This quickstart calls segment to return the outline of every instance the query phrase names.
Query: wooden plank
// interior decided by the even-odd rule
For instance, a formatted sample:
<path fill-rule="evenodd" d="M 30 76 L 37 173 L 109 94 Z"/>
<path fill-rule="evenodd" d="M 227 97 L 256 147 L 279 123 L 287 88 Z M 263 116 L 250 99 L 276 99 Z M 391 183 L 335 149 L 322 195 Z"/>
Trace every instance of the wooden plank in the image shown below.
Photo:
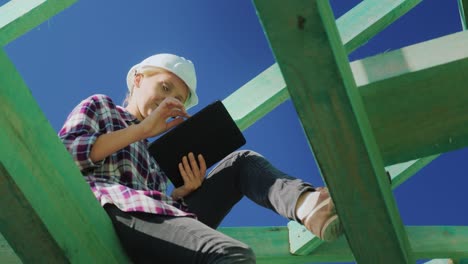
<path fill-rule="evenodd" d="M 328 247 L 323 251 L 321 246 L 313 255 L 305 256 L 297 256 L 289 253 L 288 236 L 288 229 L 285 227 L 236 227 L 234 228 L 219 228 L 220 231 L 227 235 L 243 242 L 250 246 L 255 252 L 257 259 L 257 263 L 274 264 L 284 264 L 288 263 L 292 264 L 316 262 L 345 262 L 354 260 L 353 256 L 344 237 L 343 237 L 332 243 L 325 243 Z"/>
<path fill-rule="evenodd" d="M 421 0 L 367 0 L 361 2 L 349 11 L 339 18 L 336 21 L 342 41 L 348 53 L 350 53 L 359 47 L 385 28 L 405 14 L 415 6 L 421 2 Z"/>
<path fill-rule="evenodd" d="M 21 264 L 22 262 L 18 257 L 9 244 L 5 239 L 1 233 L 0 234 L 0 263 L 5 264 Z"/>
<path fill-rule="evenodd" d="M 272 264 L 287 263 L 296 264 L 300 263 L 323 262 L 353 262 L 355 259 L 344 236 L 335 241 L 330 243 L 325 243 L 314 251 L 311 255 L 305 256 L 299 256 L 291 255 L 288 250 L 288 240 L 287 242 L 288 231 L 286 227 L 241 227 L 231 228 L 225 227 L 218 230 L 251 246 L 257 256 L 258 263 L 268 263 Z M 437 259 L 451 257 L 455 259 L 468 258 L 468 226 L 407 226 L 406 228 L 415 259 L 427 259 L 432 258 Z M 385 247 L 379 242 L 381 250 Z M 390 262 L 373 262 L 376 263 L 392 263 Z"/>
<path fill-rule="evenodd" d="M 0 215 L 0 231 L 7 239 L 15 249 L 22 261 L 26 263 L 64 263 L 68 262 L 64 253 L 47 230 L 35 211 L 16 184 L 13 179 L 0 162 L 0 194 L 0 208 L 2 208 L 2 212 Z"/>
<path fill-rule="evenodd" d="M 462 26 L 463 30 L 467 30 L 468 20 L 468 0 L 458 0 L 459 10 L 461 21 Z"/>
<path fill-rule="evenodd" d="M 308 255 L 310 254 L 324 243 L 326 243 L 320 239 L 309 231 L 301 224 L 295 221 L 291 221 L 287 224 L 289 236 L 289 250 L 291 254 L 296 255 Z"/>
<path fill-rule="evenodd" d="M 240 130 L 244 130 L 289 98 L 289 95 L 285 86 L 284 80 L 277 64 L 274 64 L 241 87 L 222 101 L 231 116 L 235 121 Z"/>
<path fill-rule="evenodd" d="M 51 17 L 74 3 L 77 0 L 30 0 L 26 1 L 22 0 L 12 0 L 0 7 L 0 47 L 2 47 L 33 28 L 39 25 Z"/>
<path fill-rule="evenodd" d="M 424 263 L 427 264 L 453 264 L 453 262 L 452 262 L 448 259 L 434 259 L 432 260 Z"/>
<path fill-rule="evenodd" d="M 0 153 L 0 161 L 28 203 L 24 206 L 32 208 L 40 221 L 56 242 L 68 260 L 75 263 L 126 263 L 127 259 L 121 248 L 110 221 L 104 210 L 100 206 L 70 156 L 43 114 L 26 86 L 3 50 L 0 54 L 0 66 L 3 74 L 10 78 L 0 78 L 0 123 L 2 128 L 0 132 L 0 145 L 3 149 Z M 30 242 L 23 238 L 28 236 L 30 232 L 25 232 L 21 235 L 9 236 L 2 231 L 15 251 L 20 257 L 28 254 L 26 248 L 27 243 L 35 243 L 39 246 L 43 241 L 37 240 L 31 233 Z M 2 224 L 20 230 L 25 227 L 16 218 L 8 218 Z M 2 205 L 0 210 L 20 215 L 22 208 Z"/>
<path fill-rule="evenodd" d="M 290 221 L 288 224 L 289 235 L 290 253 L 297 255 L 308 255 L 310 254 L 325 242 L 309 232 L 300 224 L 294 221 Z M 438 155 L 428 157 L 386 167 L 385 169 L 389 174 L 391 178 L 391 184 L 392 190 L 396 189 L 400 185 L 414 175 L 421 169 L 438 157 Z"/>
<path fill-rule="evenodd" d="M 416 256 L 420 259 L 429 259 L 445 258 L 449 257 L 453 259 L 457 259 L 468 258 L 468 234 L 468 226 L 430 226 L 426 227 L 422 226 L 413 226 L 408 229 L 411 246 Z M 445 243 L 441 242 L 445 240 Z"/>
<path fill-rule="evenodd" d="M 468 145 L 468 128 L 466 124 L 468 120 L 468 89 L 466 89 L 466 72 L 468 72 L 468 32 L 464 31 L 365 59 L 350 63 L 361 94 L 377 141 L 385 164 L 390 165 L 450 151 L 458 149 Z"/>
<path fill-rule="evenodd" d="M 440 155 L 435 155 L 415 160 L 389 166 L 385 168 L 390 175 L 391 179 L 391 183 L 392 189 L 395 189 L 411 177 L 415 175 L 416 173 L 435 159 Z"/>
<path fill-rule="evenodd" d="M 331 192 L 355 257 L 359 263 L 412 263 L 413 259 L 406 234 L 397 209 L 378 149 L 359 94 L 355 86 L 345 51 L 338 33 L 332 11 L 327 1 L 278 1 L 256 0 L 255 3 L 264 28 L 311 146 L 325 181 Z M 378 230 L 381 232 L 368 232 L 368 230 Z M 372 216 L 364 219 L 363 215 Z"/>

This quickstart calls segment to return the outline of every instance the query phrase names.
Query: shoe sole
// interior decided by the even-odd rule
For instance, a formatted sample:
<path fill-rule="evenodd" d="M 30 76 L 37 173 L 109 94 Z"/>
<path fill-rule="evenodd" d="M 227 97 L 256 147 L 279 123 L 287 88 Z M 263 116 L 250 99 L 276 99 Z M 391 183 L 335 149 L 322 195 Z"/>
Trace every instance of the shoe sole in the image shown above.
<path fill-rule="evenodd" d="M 335 215 L 331 217 L 331 218 L 327 220 L 322 229 L 321 235 L 321 239 L 328 242 L 336 240 L 341 234 L 342 232 L 342 227 L 339 219 L 337 215 Z"/>
<path fill-rule="evenodd" d="M 327 220 L 324 224 L 321 230 L 319 238 L 325 241 L 333 241 L 335 240 L 341 235 L 342 231 L 342 227 L 340 223 L 340 221 L 336 213 L 334 206 L 333 208 L 335 210 L 331 211 L 336 214 L 334 215 Z M 310 213 L 309 217 L 312 217 L 315 213 L 317 211 L 328 205 L 331 201 L 331 198 L 328 198 L 323 201 Z"/>

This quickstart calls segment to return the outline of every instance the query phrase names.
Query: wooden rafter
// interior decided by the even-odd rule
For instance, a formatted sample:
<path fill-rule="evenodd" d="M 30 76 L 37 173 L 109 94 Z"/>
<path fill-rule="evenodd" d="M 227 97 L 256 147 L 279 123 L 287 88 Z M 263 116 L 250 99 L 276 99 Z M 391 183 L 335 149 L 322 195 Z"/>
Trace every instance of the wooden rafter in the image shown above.
<path fill-rule="evenodd" d="M 360 3 L 335 21 L 336 23 L 343 43 L 348 53 L 350 53 L 365 43 L 374 36 L 414 7 L 422 1 L 420 0 L 367 0 Z"/>
<path fill-rule="evenodd" d="M 48 19 L 73 4 L 77 0 L 30 0 L 26 1 L 22 0 L 10 0 L 2 6 L 0 6 L 0 47 L 4 46 L 10 42 Z"/>

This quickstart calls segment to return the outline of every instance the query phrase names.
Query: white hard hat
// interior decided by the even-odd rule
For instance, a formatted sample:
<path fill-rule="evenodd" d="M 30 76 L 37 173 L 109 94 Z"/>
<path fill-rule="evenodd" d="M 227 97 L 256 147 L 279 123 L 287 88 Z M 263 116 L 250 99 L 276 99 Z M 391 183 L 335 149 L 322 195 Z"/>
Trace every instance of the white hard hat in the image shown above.
<path fill-rule="evenodd" d="M 127 75 L 127 85 L 130 92 L 132 88 L 134 81 L 135 74 L 146 68 L 155 68 L 153 67 L 161 68 L 167 70 L 171 72 L 183 80 L 188 87 L 190 92 L 189 96 L 185 104 L 185 108 L 187 109 L 198 104 L 198 97 L 196 93 L 196 77 L 194 65 L 191 61 L 179 56 L 171 54 L 163 53 L 165 54 L 158 54 L 148 57 L 138 64 L 134 65 L 129 71 Z"/>

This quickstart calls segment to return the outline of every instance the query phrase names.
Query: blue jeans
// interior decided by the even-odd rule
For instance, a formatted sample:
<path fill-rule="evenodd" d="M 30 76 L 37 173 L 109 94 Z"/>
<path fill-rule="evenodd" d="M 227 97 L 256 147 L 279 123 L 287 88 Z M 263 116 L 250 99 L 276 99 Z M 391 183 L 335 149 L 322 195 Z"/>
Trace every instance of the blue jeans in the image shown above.
<path fill-rule="evenodd" d="M 106 205 L 105 209 L 111 219 L 122 244 L 130 258 L 136 263 L 255 263 L 255 257 L 253 251 L 246 245 L 215 230 L 231 209 L 244 195 L 259 205 L 270 209 L 287 218 L 298 221 L 295 214 L 296 203 L 300 194 L 306 191 L 314 191 L 313 186 L 286 174 L 273 167 L 267 160 L 257 153 L 250 151 L 238 151 L 231 154 L 224 159 L 210 172 L 200 188 L 184 199 L 190 211 L 198 215 L 198 220 L 187 217 L 172 217 L 136 212 L 129 213 L 121 211 L 113 205 Z"/>

